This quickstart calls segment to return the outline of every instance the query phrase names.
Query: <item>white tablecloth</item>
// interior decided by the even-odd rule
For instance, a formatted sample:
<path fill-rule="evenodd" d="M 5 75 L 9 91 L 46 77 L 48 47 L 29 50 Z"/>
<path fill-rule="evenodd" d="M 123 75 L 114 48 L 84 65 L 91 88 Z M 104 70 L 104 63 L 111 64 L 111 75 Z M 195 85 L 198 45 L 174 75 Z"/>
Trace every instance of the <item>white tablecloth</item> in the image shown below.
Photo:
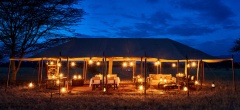
<path fill-rule="evenodd" d="M 114 80 L 116 85 L 117 84 L 118 87 L 120 83 L 120 78 L 118 77 L 115 78 L 111 80 L 108 80 L 108 84 L 114 84 Z M 91 78 L 90 80 L 89 87 L 93 86 L 91 85 L 94 84 L 100 84 L 101 80 L 94 80 Z M 106 78 L 104 82 L 105 84 L 106 82 Z"/>

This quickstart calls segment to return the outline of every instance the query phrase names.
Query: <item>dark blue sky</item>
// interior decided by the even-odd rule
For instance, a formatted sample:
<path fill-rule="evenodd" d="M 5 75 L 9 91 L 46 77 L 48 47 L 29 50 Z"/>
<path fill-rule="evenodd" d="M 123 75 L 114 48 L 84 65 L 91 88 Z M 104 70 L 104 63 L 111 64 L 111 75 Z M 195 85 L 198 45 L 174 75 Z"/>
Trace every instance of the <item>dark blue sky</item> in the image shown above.
<path fill-rule="evenodd" d="M 86 12 L 88 14 L 84 16 L 84 19 L 81 23 L 76 29 L 76 31 L 84 36 L 97 37 L 108 37 L 113 38 L 117 37 L 140 38 L 169 38 L 203 51 L 211 55 L 223 55 L 230 54 L 229 49 L 233 46 L 233 42 L 238 38 L 240 38 L 240 0 L 83 0 L 81 5 Z"/>

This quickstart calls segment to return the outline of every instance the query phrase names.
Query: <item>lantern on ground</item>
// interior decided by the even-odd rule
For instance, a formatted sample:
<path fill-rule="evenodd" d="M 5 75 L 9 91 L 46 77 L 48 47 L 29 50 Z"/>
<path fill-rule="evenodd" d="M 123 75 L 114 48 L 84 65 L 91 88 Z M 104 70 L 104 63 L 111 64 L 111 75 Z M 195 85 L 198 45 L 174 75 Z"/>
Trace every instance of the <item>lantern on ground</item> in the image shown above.
<path fill-rule="evenodd" d="M 188 88 L 186 86 L 182 89 L 185 91 L 188 91 Z"/>
<path fill-rule="evenodd" d="M 31 81 L 28 86 L 29 88 L 33 88 L 34 86 L 34 85 Z"/>
<path fill-rule="evenodd" d="M 66 93 L 67 91 L 68 90 L 64 87 L 62 87 L 60 92 L 62 93 Z"/>
<path fill-rule="evenodd" d="M 212 88 L 215 88 L 215 84 L 214 81 L 211 85 Z"/>

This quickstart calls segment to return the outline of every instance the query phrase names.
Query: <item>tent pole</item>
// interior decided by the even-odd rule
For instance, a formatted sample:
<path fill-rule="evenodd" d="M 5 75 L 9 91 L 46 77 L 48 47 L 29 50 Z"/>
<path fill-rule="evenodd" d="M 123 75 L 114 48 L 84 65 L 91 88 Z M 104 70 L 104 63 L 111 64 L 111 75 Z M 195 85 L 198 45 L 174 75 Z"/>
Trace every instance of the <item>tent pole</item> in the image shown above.
<path fill-rule="evenodd" d="M 104 64 L 105 66 L 104 59 L 104 53 L 103 51 L 102 62 L 102 89 L 103 91 L 105 87 L 104 82 Z"/>
<path fill-rule="evenodd" d="M 69 63 L 69 57 L 67 57 L 67 91 L 68 89 L 69 77 L 69 68 L 70 70 Z"/>
<path fill-rule="evenodd" d="M 236 92 L 236 88 L 235 77 L 234 64 L 234 59 L 233 61 L 234 56 L 232 54 L 232 74 L 233 82 L 234 92 Z"/>
<path fill-rule="evenodd" d="M 196 77 L 197 82 L 199 78 L 199 74 L 200 64 L 200 60 L 198 60 L 197 68 Z"/>
<path fill-rule="evenodd" d="M 188 79 L 189 72 L 188 68 L 189 70 L 189 68 L 187 66 L 186 70 L 187 78 L 186 76 L 187 82 L 187 87 L 188 89 L 187 94 L 189 97 L 189 77 Z M 188 66 L 188 56 L 186 56 L 186 63 Z"/>
<path fill-rule="evenodd" d="M 144 69 L 144 94 L 146 98 L 146 79 L 147 75 L 146 77 L 147 73 L 147 65 L 146 67 L 147 63 L 147 59 L 146 54 L 145 52 L 145 56 Z"/>
<path fill-rule="evenodd" d="M 132 78 L 134 78 L 136 73 L 136 59 L 133 64 L 133 77 Z M 132 79 L 132 80 L 133 80 L 134 79 Z"/>
<path fill-rule="evenodd" d="M 179 72 L 179 60 L 177 60 L 177 70 L 176 77 Z M 179 81 L 177 82 L 178 84 L 178 89 L 180 92 L 180 81 L 179 80 L 180 76 L 179 76 L 175 78 L 179 78 L 177 80 Z"/>
<path fill-rule="evenodd" d="M 85 67 L 85 58 L 83 62 L 83 66 L 82 69 L 83 67 L 82 72 L 82 77 L 84 80 L 85 81 L 87 79 L 84 79 Z"/>
<path fill-rule="evenodd" d="M 141 76 L 143 76 L 142 72 L 143 66 L 143 60 L 142 62 L 143 58 L 141 56 L 141 66 L 140 64 L 141 68 L 140 66 L 140 72 Z"/>
<path fill-rule="evenodd" d="M 42 84 L 42 79 L 43 69 L 44 61 L 43 63 L 43 59 L 42 57 L 41 63 L 40 76 L 40 84 Z"/>
<path fill-rule="evenodd" d="M 159 65 L 159 73 L 162 74 L 162 62 L 160 60 Z"/>
<path fill-rule="evenodd" d="M 108 66 L 108 74 L 111 75 L 112 75 L 113 62 L 113 58 L 111 57 L 112 58 L 107 58 L 109 59 Z"/>
<path fill-rule="evenodd" d="M 9 82 L 10 74 L 11 63 L 11 59 L 9 62 L 8 71 L 8 75 L 6 84 L 5 91 L 6 93 L 7 91 Z"/>
<path fill-rule="evenodd" d="M 85 64 L 85 70 L 84 79 L 87 79 L 88 65 L 88 61 L 86 61 Z"/>
<path fill-rule="evenodd" d="M 38 61 L 38 85 L 40 88 L 40 79 L 41 67 L 41 61 Z"/>
<path fill-rule="evenodd" d="M 203 67 L 202 65 L 203 71 L 202 70 L 203 74 L 203 78 L 202 76 L 204 82 L 205 80 L 205 73 L 204 62 L 203 63 Z"/>

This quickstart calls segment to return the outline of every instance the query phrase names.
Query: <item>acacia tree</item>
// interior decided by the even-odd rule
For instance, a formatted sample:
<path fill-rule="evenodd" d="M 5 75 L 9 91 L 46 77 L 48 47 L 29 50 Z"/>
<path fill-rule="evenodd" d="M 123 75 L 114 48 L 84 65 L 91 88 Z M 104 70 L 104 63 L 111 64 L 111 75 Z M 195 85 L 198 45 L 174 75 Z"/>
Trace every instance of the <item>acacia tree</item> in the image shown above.
<path fill-rule="evenodd" d="M 59 34 L 61 31 L 58 30 L 63 30 L 72 32 L 70 27 L 77 24 L 81 21 L 83 16 L 85 12 L 81 9 L 79 4 L 81 0 L 8 0 L 0 2 L 0 40 L 3 45 L 2 49 L 2 53 L 5 57 L 14 58 L 22 58 L 25 56 L 44 48 L 48 48 L 50 45 L 48 44 L 53 44 L 62 43 L 59 41 L 64 41 L 67 39 L 62 39 L 64 36 L 64 34 Z M 16 76 L 21 64 L 21 60 L 16 63 L 16 61 L 11 61 L 11 81 L 14 82 L 16 81 Z"/>
<path fill-rule="evenodd" d="M 229 50 L 232 52 L 239 52 L 240 50 L 240 38 L 238 39 L 234 42 L 234 46 Z"/>

